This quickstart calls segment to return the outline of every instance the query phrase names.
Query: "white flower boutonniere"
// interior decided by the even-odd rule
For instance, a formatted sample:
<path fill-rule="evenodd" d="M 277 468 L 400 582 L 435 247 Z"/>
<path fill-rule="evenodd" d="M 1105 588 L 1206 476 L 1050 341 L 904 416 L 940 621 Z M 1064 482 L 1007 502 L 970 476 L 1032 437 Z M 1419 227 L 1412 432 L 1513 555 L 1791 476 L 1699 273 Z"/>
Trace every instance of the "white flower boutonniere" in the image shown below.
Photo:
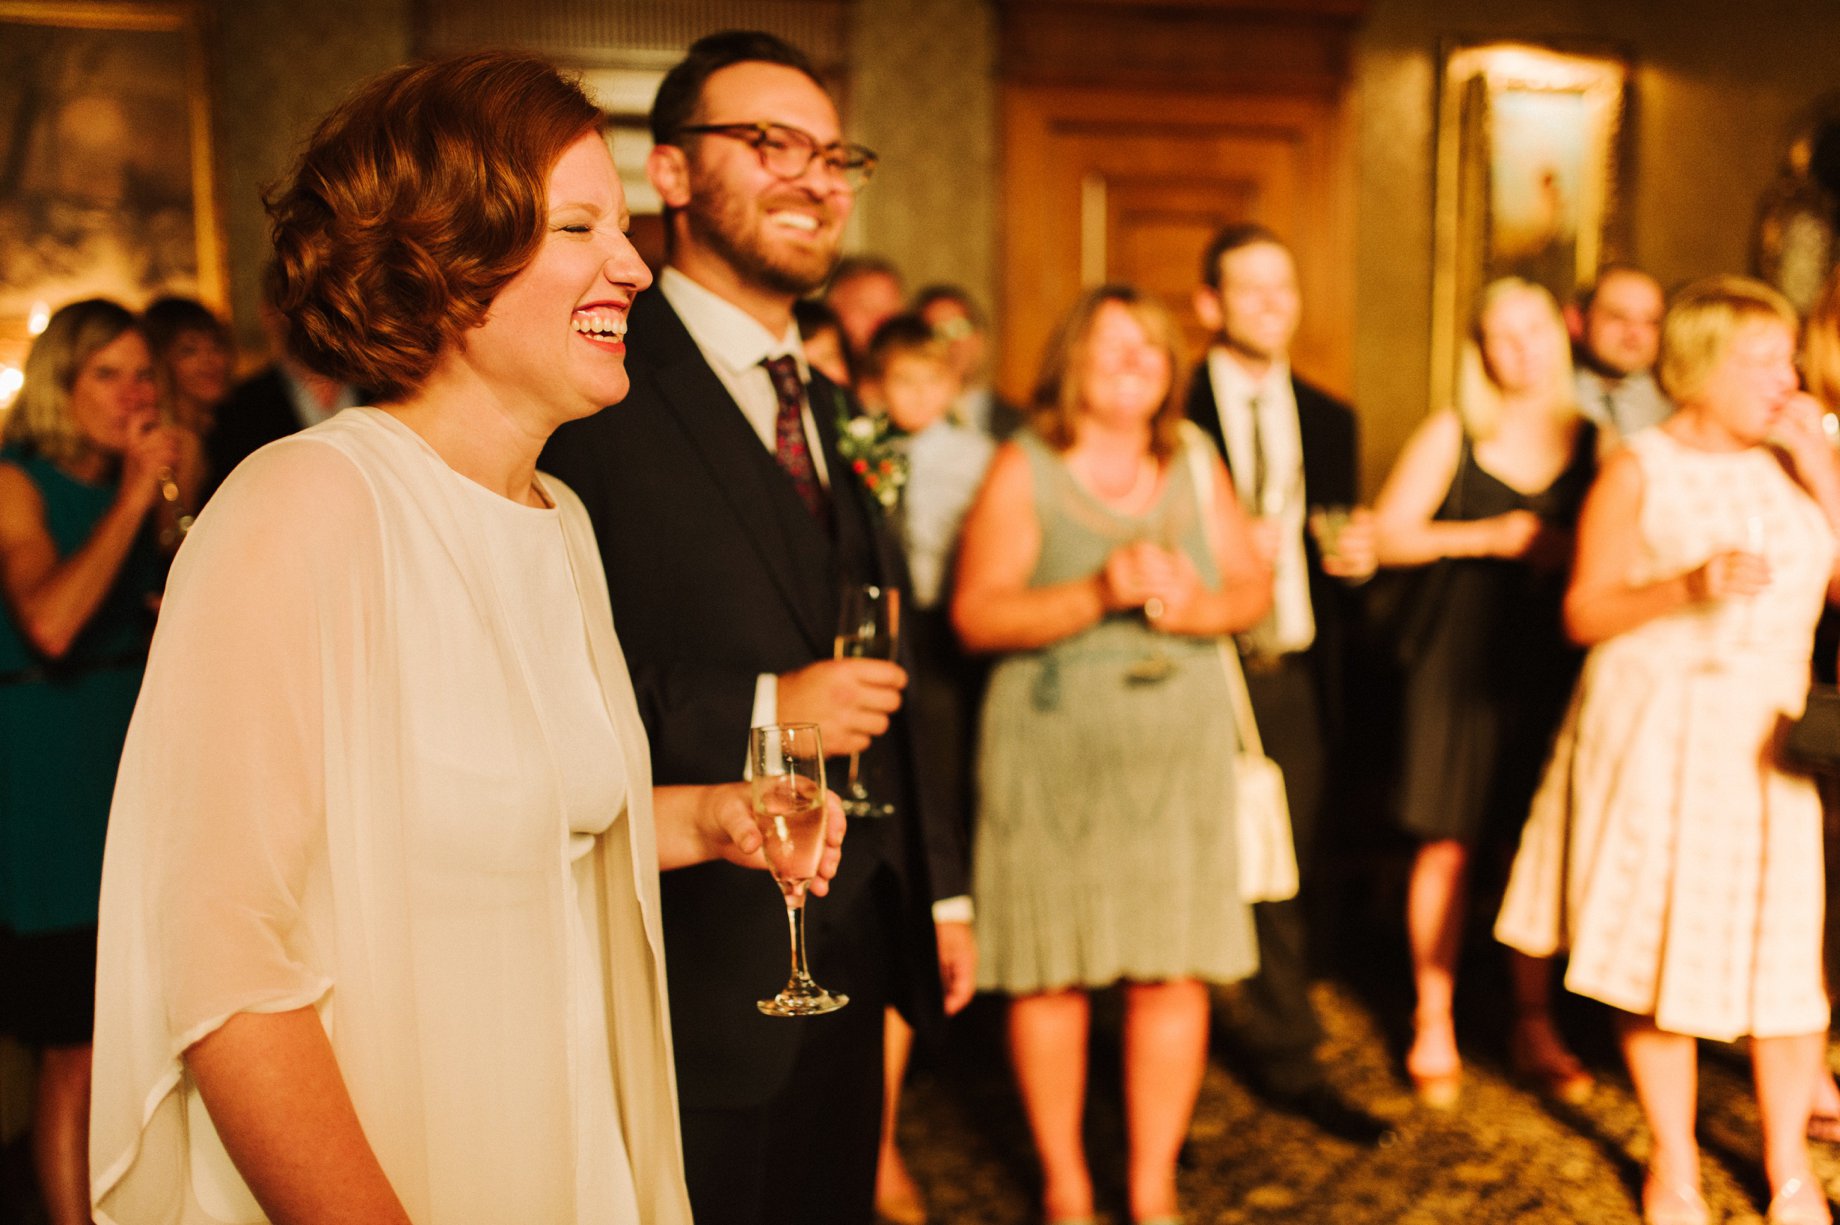
<path fill-rule="evenodd" d="M 838 452 L 884 512 L 892 514 L 899 505 L 909 474 L 909 459 L 901 443 L 907 436 L 883 415 L 865 413 L 852 416 L 843 395 L 838 394 L 837 401 Z"/>

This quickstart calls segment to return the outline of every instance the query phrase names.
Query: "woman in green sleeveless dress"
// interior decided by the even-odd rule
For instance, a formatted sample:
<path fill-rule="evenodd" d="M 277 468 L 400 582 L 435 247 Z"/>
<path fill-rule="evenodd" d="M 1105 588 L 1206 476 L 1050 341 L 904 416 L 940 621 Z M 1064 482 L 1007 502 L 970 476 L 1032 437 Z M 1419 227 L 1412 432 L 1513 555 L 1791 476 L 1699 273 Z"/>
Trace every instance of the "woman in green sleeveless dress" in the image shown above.
<path fill-rule="evenodd" d="M 132 313 L 109 301 L 89 299 L 56 312 L 27 359 L 23 392 L 7 417 L 0 457 L 0 581 L 6 612 L 0 619 L 0 977 L 7 1002 L 0 1025 L 42 1051 L 34 1144 L 42 1191 L 55 1225 L 89 1220 L 86 1149 L 97 912 L 105 827 L 122 744 L 141 680 L 161 567 L 148 516 L 160 500 L 161 479 L 180 458 L 180 432 L 158 423 L 152 358 Z"/>
<path fill-rule="evenodd" d="M 1238 895 L 1230 700 L 1216 640 L 1255 623 L 1270 604 L 1270 577 L 1249 536 L 1218 455 L 1189 456 L 1181 432 L 1178 330 L 1163 307 L 1123 286 L 1091 290 L 1063 324 L 1044 364 L 1032 429 L 1002 449 L 966 525 L 953 614 L 968 649 L 1002 654 L 990 680 L 982 722 L 974 885 L 983 988 L 1011 994 L 1010 1047 L 1044 1173 L 1044 1211 L 1050 1222 L 1086 1221 L 1093 1213 L 1092 1186 L 1080 1140 L 1090 989 L 1125 984 L 1125 1076 L 1130 1138 L 1129 1199 L 1134 1222 L 1175 1220 L 1175 1164 L 1205 1065 L 1208 981 L 1237 981 L 1257 968 L 1250 910 Z M 1214 472 L 1204 488 L 1192 476 L 1198 460 Z"/>

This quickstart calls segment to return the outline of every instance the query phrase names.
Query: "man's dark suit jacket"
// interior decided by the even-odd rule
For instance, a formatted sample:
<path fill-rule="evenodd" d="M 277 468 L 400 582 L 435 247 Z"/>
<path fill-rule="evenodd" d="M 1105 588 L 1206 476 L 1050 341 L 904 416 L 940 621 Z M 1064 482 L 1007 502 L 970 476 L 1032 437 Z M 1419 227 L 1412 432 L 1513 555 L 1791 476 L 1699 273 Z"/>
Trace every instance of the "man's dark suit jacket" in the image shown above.
<path fill-rule="evenodd" d="M 835 450 L 836 387 L 815 374 L 808 394 L 831 480 L 831 533 L 809 513 L 660 291 L 642 293 L 631 310 L 627 360 L 632 389 L 625 401 L 557 431 L 540 466 L 568 483 L 584 501 L 598 535 L 617 630 L 635 683 L 658 784 L 715 784 L 741 778 L 757 675 L 794 670 L 832 655 L 840 579 L 904 583 L 897 545 L 881 530 L 871 500 Z M 784 1087 L 807 1024 L 761 1017 L 752 1002 L 778 988 L 787 976 L 786 924 L 780 895 L 763 873 L 716 862 L 664 874 L 663 921 L 680 1093 L 686 1108 L 740 1108 L 762 1104 Z M 940 1013 L 940 989 L 930 903 L 966 890 L 962 839 L 948 822 L 925 824 L 905 775 L 913 758 L 910 728 L 900 715 L 870 753 L 883 757 L 900 813 L 891 819 L 853 821 L 831 895 L 815 900 L 807 917 L 813 977 L 825 983 L 827 951 L 849 943 L 868 963 L 886 966 L 899 1004 L 924 1028 Z M 896 931 L 896 948 L 878 947 Z"/>
<path fill-rule="evenodd" d="M 260 447 L 302 429 L 285 379 L 277 366 L 270 365 L 234 387 L 217 409 L 215 423 L 205 442 L 208 470 L 205 489 L 206 496 L 220 484 L 234 467 Z"/>
<path fill-rule="evenodd" d="M 1358 501 L 1358 426 L 1352 407 L 1294 375 L 1292 381 L 1298 414 L 1306 496 L 1310 504 L 1354 506 Z M 1306 531 L 1304 541 L 1316 638 L 1310 657 L 1317 681 L 1322 710 L 1332 739 L 1340 731 L 1343 712 L 1343 663 L 1358 596 L 1347 585 L 1324 573 L 1314 537 Z M 1189 418 L 1209 433 L 1231 470 L 1231 462 L 1206 362 L 1197 367 L 1189 393 L 1187 411 Z"/>

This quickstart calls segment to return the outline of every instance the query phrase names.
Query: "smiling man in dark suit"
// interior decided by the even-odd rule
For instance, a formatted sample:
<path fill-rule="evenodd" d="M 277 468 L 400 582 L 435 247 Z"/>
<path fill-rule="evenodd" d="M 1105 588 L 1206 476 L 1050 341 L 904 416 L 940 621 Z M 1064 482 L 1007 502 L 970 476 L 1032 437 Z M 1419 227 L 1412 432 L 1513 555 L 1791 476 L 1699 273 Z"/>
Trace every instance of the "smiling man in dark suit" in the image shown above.
<path fill-rule="evenodd" d="M 1190 389 L 1189 417 L 1208 431 L 1225 456 L 1235 487 L 1274 575 L 1273 611 L 1239 641 L 1248 690 L 1265 749 L 1284 772 L 1302 888 L 1309 888 L 1311 860 L 1341 713 L 1341 663 L 1350 580 L 1364 579 L 1375 570 L 1373 528 L 1367 512 L 1357 510 L 1327 557 L 1306 525 L 1310 506 L 1353 508 L 1357 500 L 1357 427 L 1351 408 L 1293 374 L 1288 353 L 1300 319 L 1301 305 L 1293 255 L 1272 230 L 1250 223 L 1226 227 L 1209 243 L 1194 301 L 1197 316 L 1214 336 Z M 1323 1034 L 1308 997 L 1310 974 L 1304 912 L 1295 898 L 1254 905 L 1261 969 L 1241 990 L 1230 1033 L 1257 1088 L 1269 1102 L 1345 1139 L 1374 1144 L 1388 1135 L 1386 1124 L 1349 1106 L 1330 1090 L 1314 1050 Z"/>
<path fill-rule="evenodd" d="M 952 909 L 966 889 L 962 837 L 947 823 L 927 823 L 912 782 L 912 733 L 900 711 L 906 672 L 888 660 L 830 658 L 841 581 L 901 584 L 899 556 L 866 492 L 835 447 L 842 392 L 806 367 L 791 313 L 796 299 L 822 285 L 837 261 L 843 228 L 874 155 L 842 142 L 835 108 L 802 53 L 770 35 L 731 31 L 700 40 L 662 82 L 651 116 L 655 147 L 646 168 L 667 209 L 668 266 L 632 309 L 627 342 L 632 391 L 623 403 L 556 433 L 542 464 L 578 491 L 596 525 L 618 630 L 633 670 L 659 784 L 711 783 L 740 776 L 748 726 L 768 721 L 818 723 L 830 754 L 862 750 L 873 787 L 895 814 L 851 821 L 841 873 L 808 914 L 810 961 L 817 980 L 852 997 L 846 1009 L 797 1021 L 760 1016 L 753 1004 L 786 978 L 786 922 L 778 893 L 748 870 L 715 864 L 673 874 L 664 882 L 663 915 L 688 1177 L 700 1225 L 789 1221 L 870 1221 L 881 1097 L 883 1006 L 893 1002 L 923 1028 L 971 995 L 974 954 L 967 913 Z"/>

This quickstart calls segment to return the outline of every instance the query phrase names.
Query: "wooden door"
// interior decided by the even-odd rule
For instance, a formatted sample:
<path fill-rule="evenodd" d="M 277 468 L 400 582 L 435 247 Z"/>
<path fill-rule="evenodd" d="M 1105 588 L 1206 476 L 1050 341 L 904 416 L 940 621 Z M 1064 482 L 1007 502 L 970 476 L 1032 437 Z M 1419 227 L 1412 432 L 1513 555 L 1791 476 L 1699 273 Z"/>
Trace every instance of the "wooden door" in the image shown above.
<path fill-rule="evenodd" d="M 1298 370 L 1344 394 L 1352 383 L 1352 221 L 1343 106 L 1335 95 L 1157 89 L 1128 86 L 1011 84 L 1004 91 L 1005 173 L 1001 385 L 1011 397 L 1025 397 L 1053 324 L 1084 287 L 1104 281 L 1128 281 L 1163 298 L 1189 331 L 1196 354 L 1206 341 L 1189 305 L 1205 245 L 1219 227 L 1238 220 L 1260 221 L 1286 238 L 1297 252 L 1305 314 L 1292 356 Z"/>

